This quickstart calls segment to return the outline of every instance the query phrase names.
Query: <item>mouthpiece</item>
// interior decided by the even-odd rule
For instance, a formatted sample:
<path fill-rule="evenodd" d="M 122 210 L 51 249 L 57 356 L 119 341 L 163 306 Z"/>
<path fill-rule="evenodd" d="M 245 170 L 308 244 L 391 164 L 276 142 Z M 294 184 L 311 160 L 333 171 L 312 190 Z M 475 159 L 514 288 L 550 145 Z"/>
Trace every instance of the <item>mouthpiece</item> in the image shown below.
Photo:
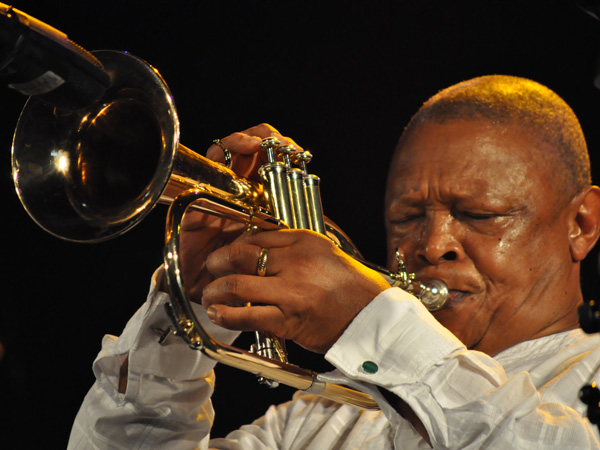
<path fill-rule="evenodd" d="M 440 280 L 434 279 L 425 284 L 418 282 L 415 283 L 419 285 L 420 292 L 412 292 L 424 305 L 429 311 L 437 311 L 443 308 L 447 302 L 448 294 L 447 286 Z"/>
<path fill-rule="evenodd" d="M 446 285 L 443 281 L 435 279 L 429 281 L 425 283 L 415 279 L 415 273 L 408 273 L 406 266 L 399 251 L 400 250 L 396 250 L 396 257 L 398 265 L 396 273 L 390 273 L 388 277 L 392 280 L 390 284 L 395 287 L 398 287 L 412 294 L 419 299 L 428 310 L 432 312 L 440 310 L 445 306 L 448 298 L 448 289 Z"/>

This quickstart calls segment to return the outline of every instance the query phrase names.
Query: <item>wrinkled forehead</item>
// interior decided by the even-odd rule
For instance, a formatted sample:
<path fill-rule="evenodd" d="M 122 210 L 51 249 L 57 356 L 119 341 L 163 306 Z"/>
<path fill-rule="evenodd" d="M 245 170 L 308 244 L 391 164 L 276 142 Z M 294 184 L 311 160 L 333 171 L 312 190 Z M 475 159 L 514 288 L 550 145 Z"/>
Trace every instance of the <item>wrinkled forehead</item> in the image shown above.
<path fill-rule="evenodd" d="M 553 165 L 547 160 L 550 154 L 540 140 L 527 134 L 517 126 L 486 121 L 453 121 L 443 123 L 427 122 L 415 128 L 401 139 L 393 157 L 388 178 L 388 196 L 421 189 L 423 185 L 435 184 L 468 195 L 493 191 L 517 193 L 521 190 L 529 192 L 546 189 L 554 184 Z"/>
<path fill-rule="evenodd" d="M 432 149 L 431 143 L 442 144 L 449 146 L 463 146 L 467 144 L 481 144 L 493 141 L 496 145 L 495 152 L 508 153 L 520 153 L 531 156 L 532 150 L 544 144 L 543 139 L 531 127 L 509 120 L 473 119 L 459 119 L 437 120 L 430 119 L 413 125 L 402 134 L 394 152 L 394 156 L 417 153 L 434 150 L 443 149 L 443 145 Z M 436 139 L 443 139 L 443 142 L 435 142 Z"/>

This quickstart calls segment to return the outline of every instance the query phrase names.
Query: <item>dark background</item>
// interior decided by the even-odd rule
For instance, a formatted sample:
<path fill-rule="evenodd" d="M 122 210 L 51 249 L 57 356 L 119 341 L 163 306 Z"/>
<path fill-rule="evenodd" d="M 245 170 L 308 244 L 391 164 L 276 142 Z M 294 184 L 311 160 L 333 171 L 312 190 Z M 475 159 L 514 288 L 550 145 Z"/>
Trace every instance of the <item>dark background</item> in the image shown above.
<path fill-rule="evenodd" d="M 600 94 L 594 85 L 600 40 L 600 24 L 580 10 L 573 1 L 472 1 L 423 0 L 410 2 L 173 0 L 167 1 L 18 1 L 12 5 L 56 27 L 85 48 L 127 50 L 143 58 L 159 69 L 174 94 L 182 125 L 181 143 L 203 152 L 212 139 L 267 121 L 314 152 L 312 171 L 321 176 L 325 211 L 349 234 L 368 259 L 382 264 L 385 259 L 382 201 L 387 163 L 402 128 L 423 101 L 443 87 L 470 77 L 493 73 L 512 74 L 534 79 L 557 91 L 573 108 L 581 120 L 595 166 L 600 142 Z M 0 444 L 18 439 L 10 448 L 64 448 L 78 406 L 93 380 L 91 365 L 105 333 L 119 334 L 128 319 L 144 300 L 152 271 L 161 263 L 165 209 L 159 206 L 140 226 L 125 236 L 101 245 L 85 245 L 63 242 L 44 233 L 26 216 L 13 189 L 9 154 L 12 134 L 25 98 L 5 87 L 0 93 L 0 135 L 4 249 L 0 311 L 0 335 L 6 350 L 1 366 L 0 407 Z M 218 366 L 215 435 L 220 435 L 260 415 L 269 404 L 287 399 L 290 389 L 268 390 L 256 385 L 253 375 Z M 585 267 L 584 284 L 586 298 L 597 296 L 596 253 Z M 322 360 L 291 347 L 292 361 L 323 371 Z"/>

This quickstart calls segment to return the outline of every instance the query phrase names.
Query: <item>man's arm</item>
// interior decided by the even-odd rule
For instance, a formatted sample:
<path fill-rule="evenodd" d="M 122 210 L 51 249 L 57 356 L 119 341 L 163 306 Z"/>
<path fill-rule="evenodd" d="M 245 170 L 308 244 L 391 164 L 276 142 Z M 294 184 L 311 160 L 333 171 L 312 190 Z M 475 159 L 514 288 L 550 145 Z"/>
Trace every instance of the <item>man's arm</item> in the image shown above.
<path fill-rule="evenodd" d="M 84 400 L 73 427 L 68 449 L 109 448 L 149 448 L 174 449 L 197 448 L 200 442 L 206 449 L 214 414 L 210 400 L 214 383 L 214 361 L 193 350 L 179 337 L 169 337 L 162 346 L 153 328 L 166 329 L 170 324 L 163 308 L 168 296 L 157 289 L 163 275 L 160 269 L 153 279 L 152 289 L 145 304 L 129 322 L 120 337 L 106 336 L 100 353 L 94 363 L 95 382 Z M 196 313 L 200 320 L 217 339 L 230 343 L 239 334 L 215 326 L 207 320 L 201 307 L 196 307 Z"/>
<path fill-rule="evenodd" d="M 414 299 L 397 289 L 390 289 L 377 298 L 359 314 L 325 357 L 346 376 L 350 385 L 367 391 L 377 399 L 393 427 L 402 419 L 389 395 L 382 395 L 382 389 L 391 392 L 410 408 L 418 420 L 412 424 L 417 429 L 421 423 L 435 448 L 542 448 L 547 449 L 572 448 L 577 449 L 600 448 L 597 432 L 581 414 L 565 404 L 575 404 L 577 390 L 587 379 L 594 365 L 582 360 L 584 356 L 591 360 L 600 356 L 600 350 L 596 349 L 595 355 L 586 347 L 580 355 L 566 355 L 564 364 L 545 361 L 547 368 L 531 367 L 539 371 L 535 376 L 525 369 L 508 378 L 503 367 L 492 358 L 480 352 L 467 350 L 450 332 L 443 327 Z M 560 367 L 575 360 L 580 361 L 568 376 L 575 374 L 573 391 L 564 392 L 565 399 L 561 402 L 554 396 L 552 402 L 544 401 L 535 383 L 553 384 L 553 377 L 565 376 Z M 327 381 L 342 382 L 344 377 L 334 376 Z M 524 352 L 523 360 L 537 356 Z M 409 420 L 411 416 L 404 411 L 405 418 Z"/>

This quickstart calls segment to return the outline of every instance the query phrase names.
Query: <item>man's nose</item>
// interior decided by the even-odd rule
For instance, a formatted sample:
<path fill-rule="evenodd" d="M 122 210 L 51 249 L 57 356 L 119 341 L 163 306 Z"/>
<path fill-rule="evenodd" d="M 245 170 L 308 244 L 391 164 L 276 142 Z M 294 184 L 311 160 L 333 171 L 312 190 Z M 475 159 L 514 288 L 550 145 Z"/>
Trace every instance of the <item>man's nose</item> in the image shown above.
<path fill-rule="evenodd" d="M 460 260 L 464 255 L 464 251 L 457 234 L 456 226 L 451 215 L 440 212 L 434 211 L 427 214 L 427 220 L 424 221 L 416 254 L 418 260 L 430 265 L 437 265 L 446 262 Z"/>

